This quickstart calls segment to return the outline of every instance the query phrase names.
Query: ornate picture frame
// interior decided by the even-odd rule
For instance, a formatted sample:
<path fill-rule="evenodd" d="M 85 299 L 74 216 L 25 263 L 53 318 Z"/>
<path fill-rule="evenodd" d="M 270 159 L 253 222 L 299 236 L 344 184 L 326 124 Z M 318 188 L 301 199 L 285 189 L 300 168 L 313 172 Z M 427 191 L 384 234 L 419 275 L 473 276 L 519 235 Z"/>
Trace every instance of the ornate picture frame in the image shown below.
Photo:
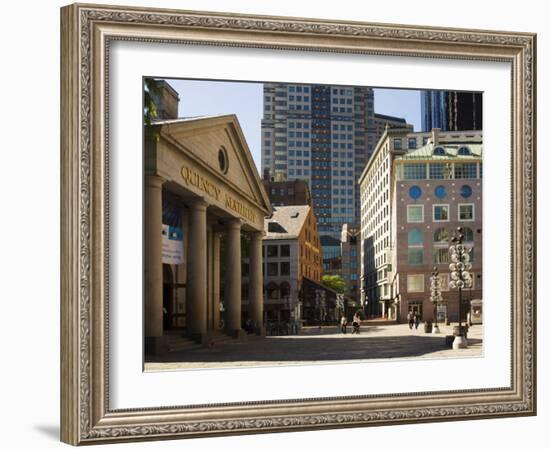
<path fill-rule="evenodd" d="M 536 116 L 536 34 L 290 18 L 74 4 L 61 9 L 61 329 L 61 440 L 73 445 L 304 430 L 536 415 Z M 110 46 L 116 40 L 164 43 L 198 43 L 215 46 L 382 55 L 486 61 L 503 61 L 511 64 L 512 218 L 511 387 L 504 388 L 336 397 L 308 398 L 289 400 L 117 410 L 110 407 L 108 262 L 109 258 L 108 220 L 108 88 L 108 57 Z"/>

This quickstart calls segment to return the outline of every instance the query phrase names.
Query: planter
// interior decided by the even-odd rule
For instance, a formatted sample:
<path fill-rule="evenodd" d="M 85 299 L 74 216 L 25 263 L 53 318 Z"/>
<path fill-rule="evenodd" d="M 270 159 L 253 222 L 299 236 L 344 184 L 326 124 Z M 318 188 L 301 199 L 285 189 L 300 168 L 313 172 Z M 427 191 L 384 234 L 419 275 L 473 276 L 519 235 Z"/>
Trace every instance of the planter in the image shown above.
<path fill-rule="evenodd" d="M 424 323 L 424 332 L 427 333 L 431 333 L 432 331 L 432 322 L 430 321 Z"/>

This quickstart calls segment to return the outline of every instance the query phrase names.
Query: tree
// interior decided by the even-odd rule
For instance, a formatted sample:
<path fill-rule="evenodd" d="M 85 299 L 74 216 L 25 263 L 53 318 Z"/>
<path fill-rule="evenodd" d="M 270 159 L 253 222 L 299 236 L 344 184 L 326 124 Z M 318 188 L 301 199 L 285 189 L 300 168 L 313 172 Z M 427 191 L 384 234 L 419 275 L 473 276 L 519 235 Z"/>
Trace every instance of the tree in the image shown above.
<path fill-rule="evenodd" d="M 150 125 L 153 119 L 157 118 L 157 106 L 154 99 L 159 97 L 160 91 L 158 81 L 152 78 L 144 78 L 144 122 L 146 125 Z"/>
<path fill-rule="evenodd" d="M 345 280 L 339 275 L 325 275 L 322 277 L 322 281 L 324 285 L 330 288 L 338 293 L 344 293 L 345 289 Z"/>

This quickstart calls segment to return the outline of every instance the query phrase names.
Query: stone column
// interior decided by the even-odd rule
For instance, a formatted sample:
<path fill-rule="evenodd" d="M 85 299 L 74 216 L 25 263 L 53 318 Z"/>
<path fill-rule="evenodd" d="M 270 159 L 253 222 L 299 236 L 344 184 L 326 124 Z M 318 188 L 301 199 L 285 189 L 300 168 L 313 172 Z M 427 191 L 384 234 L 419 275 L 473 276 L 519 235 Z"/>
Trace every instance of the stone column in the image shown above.
<path fill-rule="evenodd" d="M 262 264 L 262 242 L 263 232 L 254 232 L 250 234 L 249 281 L 249 296 L 248 300 L 249 304 L 249 317 L 254 323 L 257 335 L 261 333 L 263 329 L 263 287 Z"/>
<path fill-rule="evenodd" d="M 144 286 L 146 351 L 152 353 L 158 353 L 161 349 L 159 342 L 163 334 L 163 294 L 162 239 L 162 186 L 164 179 L 157 176 L 145 176 L 144 195 Z"/>
<path fill-rule="evenodd" d="M 213 270 L 212 277 L 213 275 L 213 326 L 214 330 L 218 330 L 220 321 L 220 255 L 221 233 L 213 231 L 213 246 L 212 250 Z"/>
<path fill-rule="evenodd" d="M 187 258 L 187 302 L 186 319 L 188 335 L 202 342 L 206 334 L 207 326 L 207 317 L 206 313 L 207 301 L 207 253 L 206 249 L 207 241 L 207 234 L 206 211 L 208 205 L 205 201 L 199 200 L 190 204 L 189 232 L 189 242 Z"/>
<path fill-rule="evenodd" d="M 230 219 L 227 224 L 227 278 L 226 282 L 227 288 L 225 293 L 226 301 L 226 332 L 235 336 L 239 335 L 241 328 L 241 250 L 240 232 L 242 223 L 240 219 Z"/>
<path fill-rule="evenodd" d="M 184 261 L 176 266 L 177 279 L 177 283 L 186 285 L 187 279 L 187 269 L 189 240 L 188 211 L 182 204 L 181 207 L 181 220 L 184 239 L 183 246 Z M 186 308 L 179 309 L 186 304 L 186 288 L 178 288 L 177 291 L 178 313 L 179 313 Z M 178 320 L 178 327 L 183 320 L 180 318 Z"/>

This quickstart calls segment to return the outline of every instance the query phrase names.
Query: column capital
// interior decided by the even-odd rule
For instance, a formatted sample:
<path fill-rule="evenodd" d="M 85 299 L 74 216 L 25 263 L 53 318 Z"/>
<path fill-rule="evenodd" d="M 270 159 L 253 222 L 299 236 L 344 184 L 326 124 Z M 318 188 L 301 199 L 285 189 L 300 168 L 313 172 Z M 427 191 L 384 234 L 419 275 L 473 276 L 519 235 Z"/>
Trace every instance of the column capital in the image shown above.
<path fill-rule="evenodd" d="M 190 209 L 195 210 L 206 210 L 206 209 L 209 205 L 209 203 L 202 197 L 198 197 L 198 198 L 188 201 L 188 205 Z"/>
<path fill-rule="evenodd" d="M 251 240 L 262 240 L 265 236 L 266 235 L 265 231 L 252 231 L 247 233 L 249 235 Z"/>
<path fill-rule="evenodd" d="M 231 218 L 227 220 L 226 221 L 226 226 L 229 228 L 236 229 L 237 227 L 239 230 L 244 222 L 244 220 L 240 218 Z"/>
<path fill-rule="evenodd" d="M 145 175 L 144 183 L 145 187 L 160 188 L 161 188 L 162 184 L 166 181 L 166 179 L 160 176 L 156 175 Z"/>

